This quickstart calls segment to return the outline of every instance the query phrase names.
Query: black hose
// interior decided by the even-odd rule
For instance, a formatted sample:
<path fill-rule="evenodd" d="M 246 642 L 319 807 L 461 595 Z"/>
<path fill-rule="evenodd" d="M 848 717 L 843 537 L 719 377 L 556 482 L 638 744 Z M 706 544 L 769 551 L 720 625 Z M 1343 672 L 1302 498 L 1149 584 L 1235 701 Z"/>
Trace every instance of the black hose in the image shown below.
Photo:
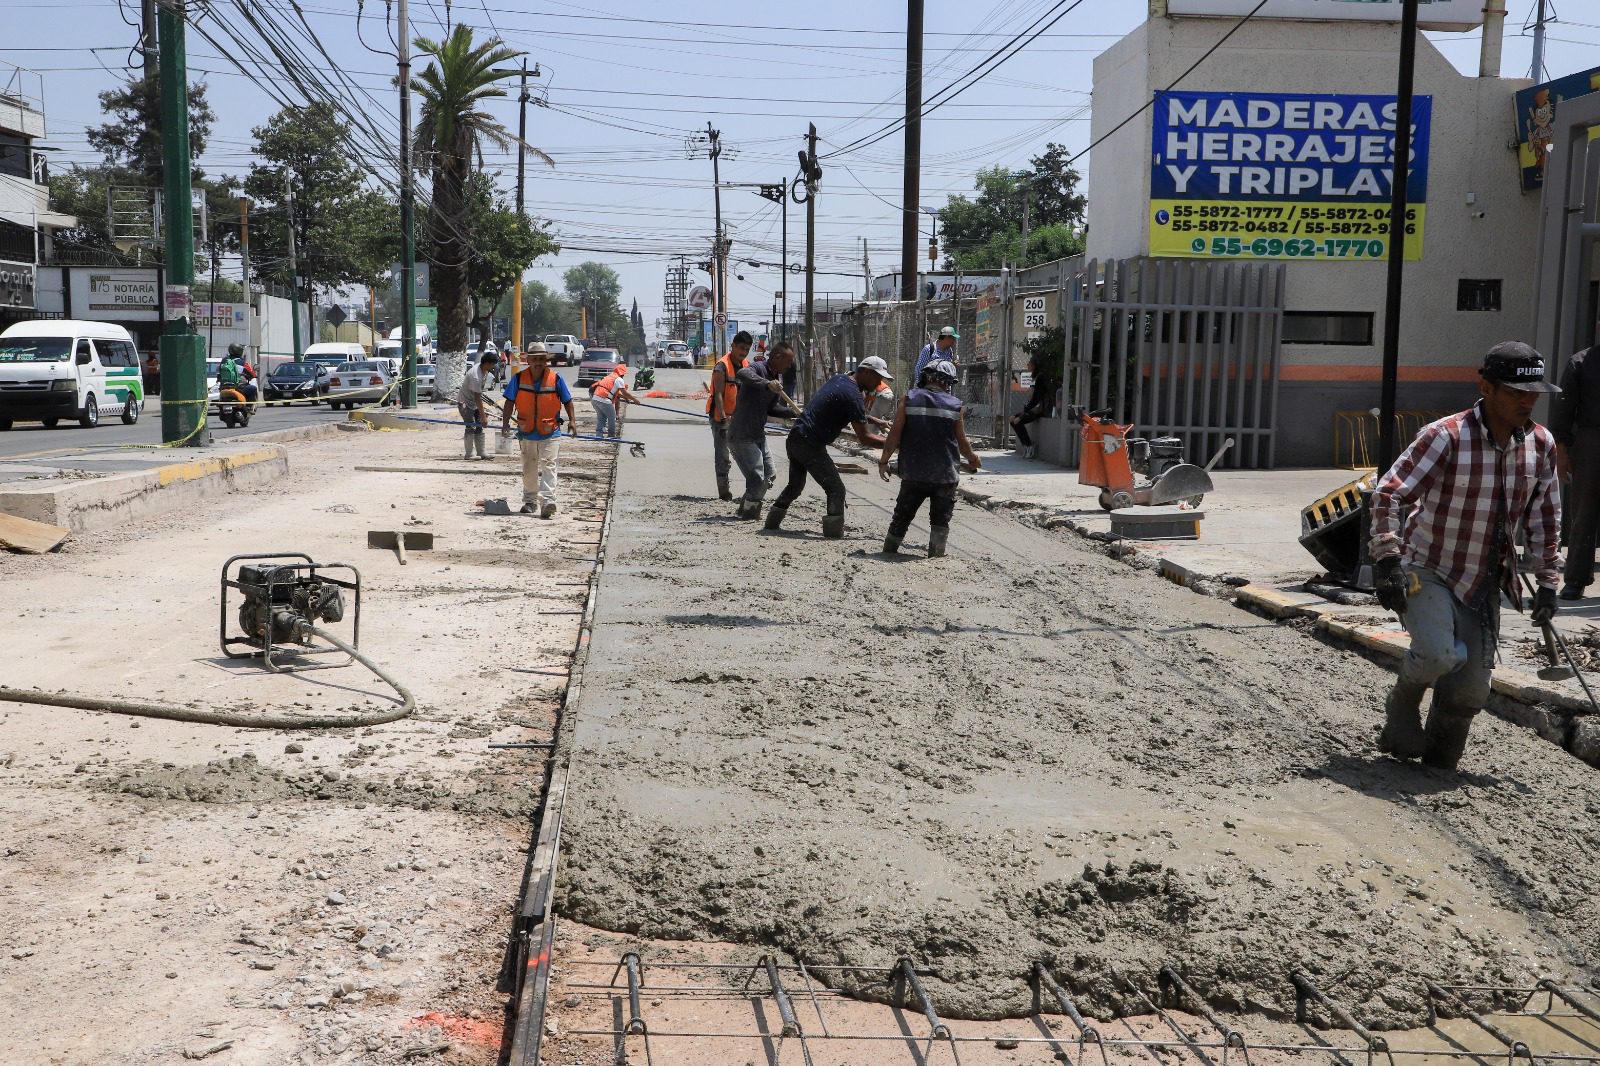
<path fill-rule="evenodd" d="M 275 730 L 352 728 L 382 725 L 409 717 L 417 710 L 415 698 L 406 687 L 355 648 L 336 637 L 315 627 L 309 627 L 311 632 L 348 654 L 393 689 L 402 698 L 399 708 L 379 712 L 346 716 L 300 716 L 261 714 L 235 710 L 208 711 L 179 705 L 45 692 L 41 690 L 0 687 L 0 702 L 67 707 L 77 709 L 192 723 Z"/>

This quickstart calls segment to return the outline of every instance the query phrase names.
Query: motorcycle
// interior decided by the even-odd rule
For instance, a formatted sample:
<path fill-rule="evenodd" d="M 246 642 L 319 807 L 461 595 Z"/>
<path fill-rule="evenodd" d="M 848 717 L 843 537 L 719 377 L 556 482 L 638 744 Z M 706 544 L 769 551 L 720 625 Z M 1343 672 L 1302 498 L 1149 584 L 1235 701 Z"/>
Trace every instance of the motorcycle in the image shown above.
<path fill-rule="evenodd" d="M 253 413 L 253 406 L 242 389 L 237 385 L 228 384 L 220 387 L 218 400 L 215 405 L 215 412 L 228 428 L 243 427 L 247 426 Z"/>

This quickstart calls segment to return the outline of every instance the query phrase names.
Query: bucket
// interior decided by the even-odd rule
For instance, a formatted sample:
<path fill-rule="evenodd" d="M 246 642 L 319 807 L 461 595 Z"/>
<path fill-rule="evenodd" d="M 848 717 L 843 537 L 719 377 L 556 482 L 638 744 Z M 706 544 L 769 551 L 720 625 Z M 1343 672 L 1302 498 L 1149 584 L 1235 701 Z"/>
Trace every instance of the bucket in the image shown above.
<path fill-rule="evenodd" d="M 498 456 L 508 455 L 512 453 L 512 443 L 514 439 L 508 431 L 501 431 L 496 436 L 495 454 Z"/>

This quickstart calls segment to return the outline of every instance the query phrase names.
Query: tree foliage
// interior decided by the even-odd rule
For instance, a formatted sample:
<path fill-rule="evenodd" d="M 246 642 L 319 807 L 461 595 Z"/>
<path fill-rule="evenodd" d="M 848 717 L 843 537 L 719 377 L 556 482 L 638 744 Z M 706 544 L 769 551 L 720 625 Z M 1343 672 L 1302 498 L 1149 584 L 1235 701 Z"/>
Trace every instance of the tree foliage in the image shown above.
<path fill-rule="evenodd" d="M 522 314 L 524 339 L 539 339 L 548 334 L 555 333 L 577 334 L 579 327 L 579 318 L 576 307 L 566 296 L 540 281 L 525 281 L 522 294 L 523 307 Z"/>
<path fill-rule="evenodd" d="M 400 253 L 396 206 L 391 198 L 366 186 L 364 173 L 343 147 L 339 131 L 347 124 L 336 108 L 324 101 L 281 110 L 264 125 L 253 130 L 259 163 L 253 164 L 242 188 L 256 203 L 251 217 L 250 248 L 252 268 L 257 275 L 289 281 L 286 220 L 291 212 L 287 193 L 291 191 L 298 271 L 303 286 L 333 288 L 351 285 L 376 285 Z"/>
<path fill-rule="evenodd" d="M 559 248 L 544 225 L 537 225 L 511 205 L 504 194 L 497 191 L 492 175 L 479 172 L 470 177 L 467 192 L 467 230 L 472 236 L 473 252 L 467 268 L 467 282 L 472 312 L 468 324 L 477 329 L 481 338 L 487 339 L 495 310 L 520 275 L 541 256 L 558 252 Z"/>
<path fill-rule="evenodd" d="M 126 172 L 128 176 L 156 188 L 161 187 L 164 171 L 162 149 L 159 86 L 157 78 L 145 78 L 141 75 L 129 79 L 122 87 L 101 92 L 99 98 L 102 111 L 113 119 L 107 124 L 86 129 L 86 137 L 91 146 L 103 154 L 106 166 Z M 191 84 L 188 91 L 189 145 L 192 162 L 204 153 L 216 117 L 207 101 L 205 83 Z M 200 181 L 204 174 L 196 169 L 191 171 L 193 180 Z"/>
<path fill-rule="evenodd" d="M 588 309 L 590 337 L 613 339 L 631 332 L 630 322 L 620 306 L 621 284 L 619 276 L 609 267 L 596 261 L 585 261 L 565 271 L 563 280 L 568 297 L 578 306 Z"/>
<path fill-rule="evenodd" d="M 981 169 L 975 178 L 976 197 L 952 196 L 938 214 L 946 252 L 944 267 L 970 271 L 995 269 L 1007 262 L 1017 265 L 1045 262 L 1082 251 L 1082 232 L 1086 200 L 1077 188 L 1082 176 L 1068 164 L 1069 154 L 1063 146 L 1051 142 L 1043 154 L 1030 159 L 1031 170 L 1019 173 L 999 167 Z M 1025 200 L 1030 222 L 1028 247 L 1024 257 L 1021 236 Z"/>
<path fill-rule="evenodd" d="M 471 28 L 459 23 L 443 42 L 418 37 L 415 43 L 418 51 L 434 59 L 411 84 L 420 101 L 420 115 L 414 138 L 418 170 L 432 175 L 431 256 L 435 303 L 439 306 L 439 346 L 445 352 L 465 351 L 470 297 L 469 263 L 476 253 L 475 240 L 468 226 L 470 167 L 486 145 L 508 150 L 517 142 L 499 121 L 481 107 L 485 100 L 508 95 L 499 83 L 512 75 L 504 65 L 521 54 L 494 38 L 475 44 Z M 549 162 L 548 156 L 534 150 L 537 155 Z"/>

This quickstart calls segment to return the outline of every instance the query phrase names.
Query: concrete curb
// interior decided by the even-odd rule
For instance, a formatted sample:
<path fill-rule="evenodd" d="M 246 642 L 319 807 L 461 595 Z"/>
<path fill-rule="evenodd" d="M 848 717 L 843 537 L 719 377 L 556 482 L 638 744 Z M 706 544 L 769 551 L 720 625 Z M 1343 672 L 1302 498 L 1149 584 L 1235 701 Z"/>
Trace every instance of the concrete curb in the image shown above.
<path fill-rule="evenodd" d="M 41 522 L 66 527 L 77 533 L 101 530 L 227 492 L 269 483 L 288 472 L 288 450 L 280 444 L 263 444 L 229 455 L 190 459 L 142 471 L 113 475 L 88 481 L 59 482 L 35 487 L 0 490 L 0 511 Z"/>
<path fill-rule="evenodd" d="M 339 434 L 347 424 L 343 420 L 267 431 L 255 434 L 246 434 L 229 440 L 252 443 L 269 443 L 278 444 L 321 439 Z"/>

